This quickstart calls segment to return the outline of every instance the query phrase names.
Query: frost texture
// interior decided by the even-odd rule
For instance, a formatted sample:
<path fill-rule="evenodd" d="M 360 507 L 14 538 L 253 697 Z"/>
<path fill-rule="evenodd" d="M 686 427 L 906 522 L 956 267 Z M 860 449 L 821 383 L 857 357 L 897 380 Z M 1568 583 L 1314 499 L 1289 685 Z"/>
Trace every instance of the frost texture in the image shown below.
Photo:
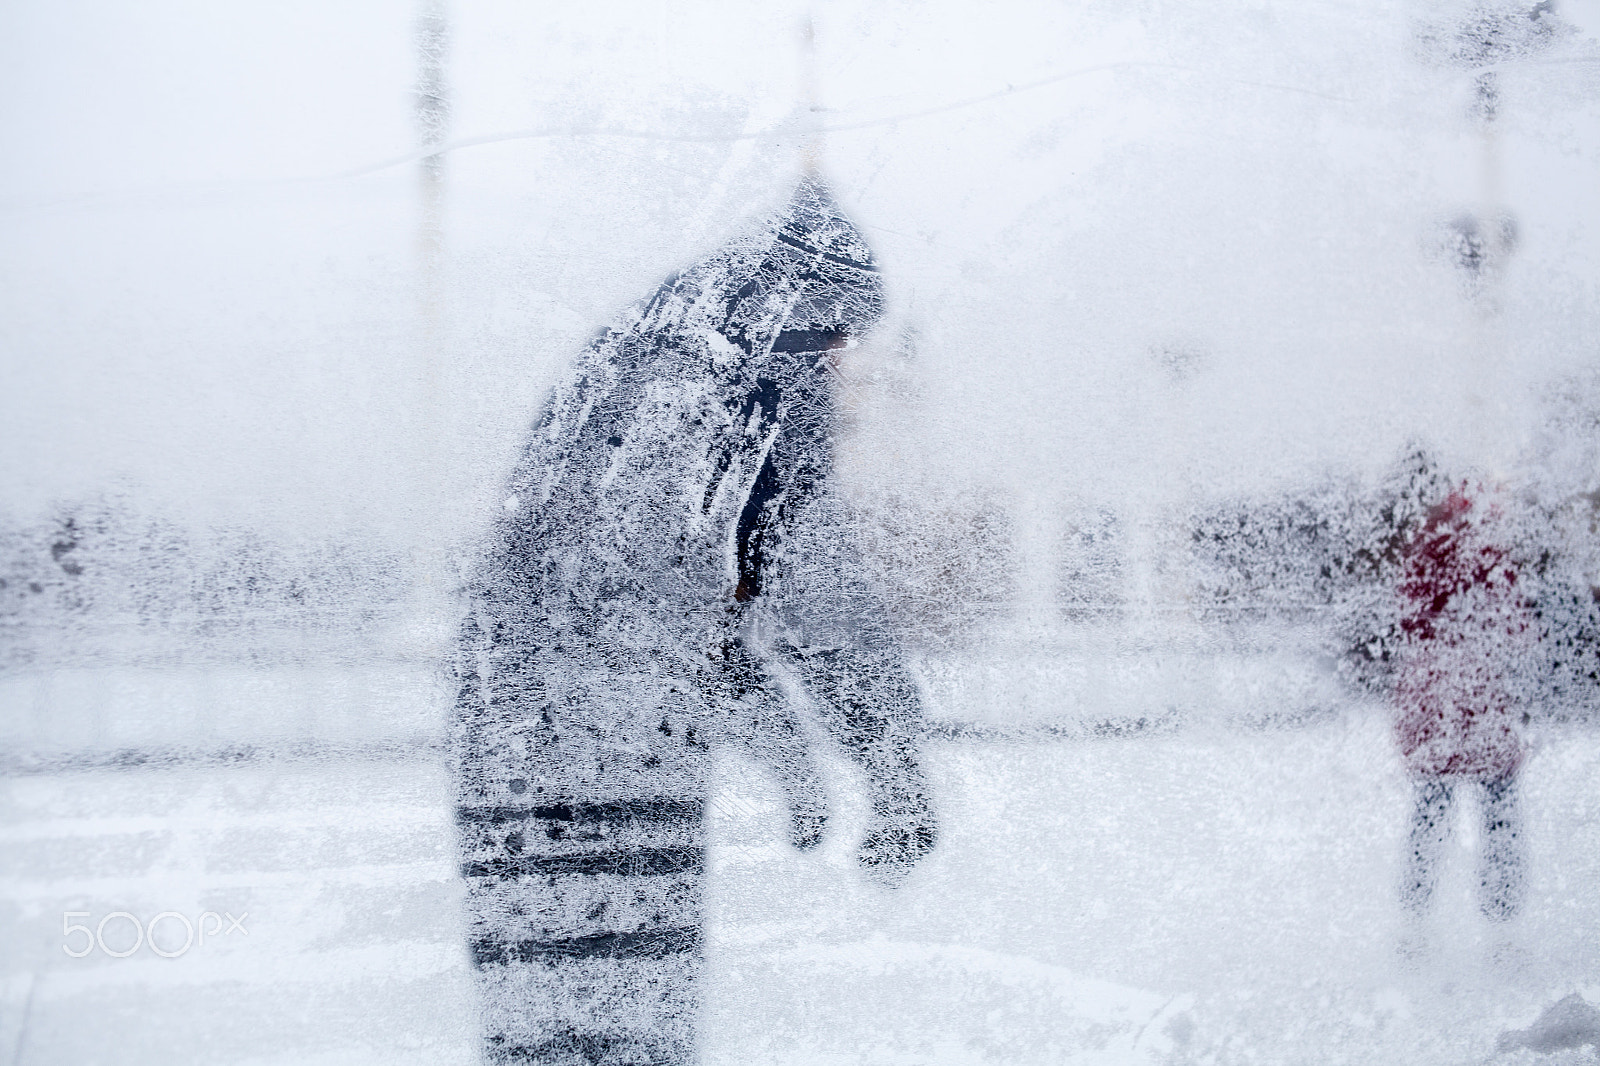
<path fill-rule="evenodd" d="M 491 547 L 483 558 L 461 644 L 457 742 L 462 832 L 473 942 L 492 1053 L 540 1061 L 671 1062 L 691 1060 L 699 973 L 705 753 L 713 742 L 740 741 L 773 767 L 791 795 L 793 843 L 816 843 L 826 811 L 799 706 L 809 701 L 823 725 L 867 771 L 875 811 L 860 860 L 889 881 L 931 846 L 934 832 L 916 751 L 920 703 L 865 569 L 854 518 L 830 482 L 835 421 L 833 352 L 871 327 L 881 313 L 881 286 L 869 251 L 818 180 L 805 180 L 776 226 L 732 244 L 663 286 L 639 312 L 595 342 L 551 398 L 512 477 Z"/>
<path fill-rule="evenodd" d="M 1585 544 L 1593 519 L 1589 498 L 1560 485 L 1525 481 L 1520 492 L 1445 468 L 1431 452 L 1417 447 L 1401 458 L 1373 485 L 1341 479 L 1302 493 L 1215 506 L 1193 517 L 1191 552 L 1199 617 L 1224 641 L 1265 647 L 1286 641 L 1313 652 L 1333 667 L 1357 695 L 1393 700 L 1415 691 L 1427 669 L 1420 661 L 1454 654 L 1463 660 L 1449 672 L 1481 695 L 1492 681 L 1522 713 L 1541 716 L 1584 712 L 1600 676 L 1600 659 L 1594 652 L 1600 621 Z"/>
<path fill-rule="evenodd" d="M 1572 29 L 1555 16 L 1555 4 L 1547 0 L 1531 3 L 1522 2 L 1472 5 L 1464 10 L 1463 17 L 1454 21 L 1432 23 L 1420 28 L 1417 39 L 1419 58 L 1435 63 L 1472 69 L 1485 67 L 1534 54 L 1547 48 L 1561 37 L 1572 33 Z"/>
<path fill-rule="evenodd" d="M 1195 535 L 1196 553 L 1210 565 L 1207 589 L 1212 619 L 1238 635 L 1266 622 L 1269 631 L 1298 630 L 1362 693 L 1389 708 L 1395 742 L 1413 787 L 1413 806 L 1400 899 L 1413 918 L 1424 914 L 1434 894 L 1459 792 L 1476 792 L 1481 821 L 1478 881 L 1479 907 L 1490 920 L 1514 918 L 1523 900 L 1525 849 L 1518 777 L 1528 749 L 1527 728 L 1534 717 L 1583 712 L 1600 671 L 1595 651 L 1600 609 L 1561 512 L 1573 501 L 1549 504 L 1532 485 L 1519 495 L 1489 479 L 1446 475 L 1435 457 L 1420 448 L 1395 465 L 1376 489 L 1348 485 L 1274 504 L 1221 509 L 1198 520 Z"/>
<path fill-rule="evenodd" d="M 259 529 L 197 526 L 116 493 L 59 504 L 48 517 L 24 523 L 0 515 L 0 669 L 11 671 L 134 664 L 145 666 L 246 662 L 262 666 L 400 657 L 394 632 L 410 589 L 402 561 L 391 548 L 350 535 L 288 537 Z"/>

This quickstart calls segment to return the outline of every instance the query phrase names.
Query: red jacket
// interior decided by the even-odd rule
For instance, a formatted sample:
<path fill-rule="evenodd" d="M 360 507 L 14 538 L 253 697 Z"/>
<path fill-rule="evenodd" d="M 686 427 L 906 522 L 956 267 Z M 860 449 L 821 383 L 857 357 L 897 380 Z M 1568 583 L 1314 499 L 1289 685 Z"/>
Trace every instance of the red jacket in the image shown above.
<path fill-rule="evenodd" d="M 1517 590 L 1517 575 L 1510 562 L 1503 510 L 1496 504 L 1473 499 L 1463 486 L 1434 508 L 1408 547 L 1398 591 L 1401 601 L 1401 628 L 1408 639 L 1396 682 L 1397 741 L 1412 774 L 1498 777 L 1516 772 L 1526 749 L 1520 729 L 1521 714 L 1511 692 L 1511 673 L 1530 635 L 1528 610 Z"/>

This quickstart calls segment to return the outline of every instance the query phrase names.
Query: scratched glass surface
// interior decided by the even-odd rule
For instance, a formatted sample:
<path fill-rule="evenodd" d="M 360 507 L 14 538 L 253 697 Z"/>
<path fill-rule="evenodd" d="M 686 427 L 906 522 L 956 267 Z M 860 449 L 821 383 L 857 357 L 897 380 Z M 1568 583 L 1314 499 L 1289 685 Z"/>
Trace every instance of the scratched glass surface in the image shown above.
<path fill-rule="evenodd" d="M 0 15 L 0 347 L 0 1062 L 916 1063 L 1588 1062 L 1600 1045 L 1600 733 L 1600 7 L 1594 0 L 1450 2 L 857 3 L 530 5 L 491 0 L 200 5 L 158 1 L 8 5 Z"/>

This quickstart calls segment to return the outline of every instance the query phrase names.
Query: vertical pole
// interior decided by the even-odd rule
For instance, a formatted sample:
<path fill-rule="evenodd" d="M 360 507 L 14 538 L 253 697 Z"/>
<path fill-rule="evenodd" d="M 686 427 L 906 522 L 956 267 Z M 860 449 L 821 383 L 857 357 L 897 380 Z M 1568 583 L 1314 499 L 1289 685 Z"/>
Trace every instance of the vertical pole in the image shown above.
<path fill-rule="evenodd" d="M 1501 101 L 1497 73 L 1488 70 L 1474 78 L 1471 114 L 1478 128 L 1480 142 L 1475 209 L 1466 224 L 1470 231 L 1463 236 L 1470 250 L 1462 265 L 1473 275 L 1469 280 L 1475 315 L 1469 371 L 1473 385 L 1469 415 L 1473 423 L 1471 443 L 1486 464 L 1498 468 L 1508 462 L 1506 429 L 1503 413 L 1490 410 L 1494 397 L 1501 396 L 1506 383 L 1499 380 L 1507 365 L 1507 348 L 1498 318 L 1501 307 L 1500 274 L 1513 245 L 1514 221 L 1505 205 L 1501 181 L 1497 121 Z"/>
<path fill-rule="evenodd" d="M 817 128 L 819 112 L 815 28 L 812 15 L 808 11 L 799 22 L 799 65 L 797 119 L 800 127 L 802 172 L 807 178 L 819 175 L 821 158 L 821 135 Z"/>
<path fill-rule="evenodd" d="M 416 485 L 410 521 L 414 571 L 418 576 L 413 613 L 414 634 L 428 650 L 443 619 L 444 600 L 451 582 L 444 570 L 444 537 L 448 528 L 443 518 L 450 495 L 443 452 L 444 421 L 442 363 L 444 352 L 444 250 L 445 148 L 449 129 L 450 106 L 445 73 L 450 31 L 443 0 L 422 0 L 413 31 L 417 67 L 413 103 L 418 149 L 423 152 L 418 169 L 414 296 L 416 301 L 413 442 Z"/>
<path fill-rule="evenodd" d="M 1498 117 L 1502 106 L 1500 74 L 1494 67 L 1544 51 L 1556 39 L 1558 27 L 1551 0 L 1530 4 L 1517 0 L 1489 18 L 1489 8 L 1476 12 L 1456 30 L 1447 64 L 1475 72 L 1471 113 L 1479 135 L 1476 204 L 1454 223 L 1457 266 L 1462 270 L 1473 313 L 1470 346 L 1462 371 L 1469 381 L 1466 439 L 1491 471 L 1509 466 L 1517 435 L 1506 410 L 1495 410 L 1510 393 L 1510 347 L 1500 315 L 1503 292 L 1501 272 L 1517 241 L 1516 225 L 1503 189 Z"/>
<path fill-rule="evenodd" d="M 416 25 L 418 71 L 415 93 L 415 120 L 420 150 L 428 153 L 421 159 L 419 169 L 419 210 L 417 244 L 420 308 L 427 341 L 437 341 L 439 291 L 443 249 L 444 147 L 448 133 L 450 109 L 445 80 L 445 62 L 448 45 L 448 26 L 442 0 L 425 0 Z"/>

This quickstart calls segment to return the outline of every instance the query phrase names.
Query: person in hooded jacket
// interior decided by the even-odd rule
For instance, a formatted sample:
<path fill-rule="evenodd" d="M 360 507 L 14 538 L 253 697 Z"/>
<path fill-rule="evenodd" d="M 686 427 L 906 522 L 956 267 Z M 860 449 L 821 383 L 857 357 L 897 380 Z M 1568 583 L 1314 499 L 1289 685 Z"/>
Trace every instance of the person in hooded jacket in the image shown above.
<path fill-rule="evenodd" d="M 1517 780 L 1526 749 L 1522 726 L 1525 720 L 1514 682 L 1532 638 L 1532 619 L 1511 554 L 1512 537 L 1505 505 L 1486 491 L 1463 484 L 1434 505 L 1405 549 L 1399 582 L 1401 650 L 1394 686 L 1396 740 L 1413 785 L 1414 803 L 1401 901 L 1410 914 L 1420 918 L 1431 901 L 1457 795 L 1464 786 L 1477 791 L 1482 819 L 1479 890 L 1480 909 L 1490 920 L 1505 921 L 1516 915 L 1522 901 L 1523 846 Z"/>
<path fill-rule="evenodd" d="M 792 843 L 807 848 L 820 839 L 827 809 L 797 704 L 808 703 L 824 728 L 866 772 L 873 817 L 858 854 L 866 870 L 892 885 L 932 846 L 936 829 L 918 756 L 920 697 L 860 565 L 849 513 L 830 486 L 837 355 L 881 315 L 882 285 L 868 248 L 818 179 L 809 175 L 774 225 L 731 244 L 664 285 L 644 307 L 593 343 L 549 401 L 515 468 L 493 536 L 474 577 L 459 647 L 456 736 L 459 826 L 471 937 L 489 1056 L 498 1061 L 653 1064 L 693 1062 L 700 973 L 706 755 L 714 743 L 741 743 L 775 771 L 790 798 Z"/>

